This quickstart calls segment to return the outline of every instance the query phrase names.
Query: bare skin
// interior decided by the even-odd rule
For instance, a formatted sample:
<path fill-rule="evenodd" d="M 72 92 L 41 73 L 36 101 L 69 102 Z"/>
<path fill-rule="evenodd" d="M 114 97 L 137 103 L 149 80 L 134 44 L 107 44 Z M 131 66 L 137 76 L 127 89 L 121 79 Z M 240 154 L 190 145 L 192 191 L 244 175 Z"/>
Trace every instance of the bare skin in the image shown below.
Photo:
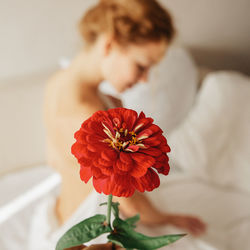
<path fill-rule="evenodd" d="M 70 151 L 72 145 L 75 141 L 73 135 L 79 128 L 83 121 L 99 110 L 105 110 L 106 106 L 102 101 L 98 92 L 98 86 L 102 80 L 106 79 L 117 80 L 109 76 L 109 70 L 107 65 L 117 58 L 121 61 L 126 61 L 126 65 L 122 69 L 127 65 L 127 72 L 131 72 L 126 80 L 118 86 L 122 90 L 131 86 L 134 82 L 146 80 L 148 71 L 151 65 L 150 62 L 159 60 L 162 53 L 161 44 L 153 44 L 141 49 L 132 48 L 133 52 L 124 54 L 121 51 L 117 52 L 109 52 L 114 45 L 108 40 L 103 39 L 98 42 L 93 50 L 83 51 L 75 58 L 68 69 L 57 72 L 48 82 L 46 87 L 44 103 L 44 116 L 47 133 L 47 152 L 48 162 L 62 177 L 61 192 L 58 198 L 55 210 L 59 223 L 64 224 L 93 190 L 91 181 L 86 184 L 79 179 L 79 166 L 76 159 L 73 156 Z M 204 233 L 206 225 L 199 219 L 191 216 L 169 214 L 158 211 L 143 194 L 137 193 L 130 198 L 116 198 L 120 203 L 121 212 L 126 216 L 131 216 L 139 213 L 141 217 L 141 222 L 148 225 L 174 225 L 194 235 L 199 235 Z M 132 62 L 138 58 L 140 59 L 140 64 L 145 64 L 145 70 L 138 72 L 133 67 Z M 104 69 L 102 69 L 103 64 L 106 64 Z M 137 58 L 132 57 L 137 54 Z M 142 57 L 146 54 L 146 58 Z"/>

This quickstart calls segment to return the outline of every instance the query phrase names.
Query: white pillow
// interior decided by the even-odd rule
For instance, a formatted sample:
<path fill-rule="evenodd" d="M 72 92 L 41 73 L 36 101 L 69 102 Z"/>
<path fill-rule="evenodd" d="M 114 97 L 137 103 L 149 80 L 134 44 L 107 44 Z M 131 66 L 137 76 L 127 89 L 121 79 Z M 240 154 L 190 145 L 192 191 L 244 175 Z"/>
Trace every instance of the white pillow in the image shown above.
<path fill-rule="evenodd" d="M 171 156 L 171 160 L 187 172 L 202 176 L 215 184 L 237 188 L 250 192 L 250 186 L 249 182 L 250 178 L 250 150 L 250 78 L 239 73 L 227 71 L 210 73 L 205 79 L 197 97 L 196 103 L 187 117 L 169 137 L 169 143 L 172 149 Z"/>

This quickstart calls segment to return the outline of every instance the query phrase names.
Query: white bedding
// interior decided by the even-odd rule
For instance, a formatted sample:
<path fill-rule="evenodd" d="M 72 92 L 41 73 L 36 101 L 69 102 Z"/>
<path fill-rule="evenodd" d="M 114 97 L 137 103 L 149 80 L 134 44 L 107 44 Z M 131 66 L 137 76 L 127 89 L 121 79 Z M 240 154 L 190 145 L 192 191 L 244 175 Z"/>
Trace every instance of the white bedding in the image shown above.
<path fill-rule="evenodd" d="M 239 73 L 223 71 L 209 74 L 205 79 L 194 106 L 189 114 L 181 125 L 170 134 L 169 139 L 169 143 L 172 147 L 171 160 L 183 170 L 206 179 L 216 184 L 231 188 L 237 188 L 246 192 L 250 192 L 250 78 Z"/>
<path fill-rule="evenodd" d="M 137 109 L 145 110 L 151 110 L 152 116 L 157 115 L 157 119 L 165 132 L 172 150 L 170 155 L 170 159 L 172 168 L 169 176 L 161 179 L 161 185 L 159 189 L 147 194 L 159 208 L 176 213 L 187 213 L 201 216 L 208 224 L 208 233 L 201 239 L 186 238 L 165 249 L 206 250 L 214 249 L 225 250 L 250 250 L 250 244 L 248 234 L 250 230 L 250 155 L 249 151 L 250 145 L 250 78 L 235 72 L 217 72 L 207 75 L 196 99 L 195 94 L 197 82 L 195 65 L 179 51 L 179 59 L 176 63 L 184 62 L 189 69 L 186 74 L 176 71 L 171 76 L 171 69 L 167 88 L 162 88 L 160 93 L 164 95 L 164 91 L 175 87 L 170 85 L 179 81 L 178 87 L 180 91 L 173 92 L 168 94 L 170 102 L 155 102 L 152 110 L 151 101 L 158 99 L 152 91 L 145 91 L 145 85 L 142 89 L 143 96 L 138 88 L 135 93 L 131 90 L 126 98 L 126 105 L 137 105 Z M 32 232 L 40 231 L 39 238 L 48 246 L 53 243 L 51 237 L 48 237 L 46 230 L 54 229 L 54 237 L 62 233 L 66 228 L 56 228 L 43 220 L 37 220 L 37 218 L 48 218 L 47 207 L 55 200 L 52 192 L 40 202 L 39 197 L 30 205 L 18 213 L 0 226 L 0 250 L 17 249 L 21 245 L 28 250 L 28 236 L 36 242 L 36 237 Z M 84 204 L 77 213 L 67 223 L 68 227 L 77 220 L 83 220 Z M 180 232 L 175 228 L 160 228 L 154 230 L 155 235 Z M 93 213 L 98 199 L 92 199 Z M 151 232 L 147 228 L 139 227 L 144 233 Z M 35 248 L 30 241 L 31 250 L 37 250 L 41 243 Z M 139 96 L 148 101 L 141 105 Z M 176 109 L 181 116 L 175 115 Z M 32 222 L 32 231 L 28 230 Z M 173 104 L 175 108 L 168 108 Z M 164 115 L 160 115 L 164 108 Z M 186 85 L 183 79 L 187 79 Z M 162 80 L 160 84 L 165 84 Z M 165 105 L 170 105 L 167 109 Z M 50 248 L 40 248 L 46 250 Z"/>
<path fill-rule="evenodd" d="M 165 248 L 176 250 L 182 249 L 189 250 L 248 250 L 250 245 L 248 234 L 250 230 L 250 199 L 248 194 L 235 190 L 229 190 L 192 176 L 178 173 L 162 178 L 161 187 L 147 194 L 157 207 L 162 210 L 177 213 L 192 214 L 201 217 L 208 225 L 207 233 L 201 238 L 193 238 L 189 236 Z M 58 227 L 54 212 L 55 198 L 59 188 L 55 187 L 46 194 L 41 197 L 37 196 L 35 200 L 24 209 L 0 226 L 0 249 L 5 250 L 17 249 L 21 244 L 24 250 L 48 250 L 53 248 L 58 238 L 69 228 L 78 222 L 96 213 L 106 213 L 106 208 L 97 206 L 107 198 L 93 192 L 88 201 L 82 204 L 79 208 L 65 224 L 63 227 Z M 175 233 L 183 233 L 183 230 L 171 227 L 150 228 L 139 226 L 137 230 L 150 235 L 157 235 Z M 98 242 L 104 242 L 104 237 L 95 241 Z M 41 189 L 38 194 L 42 192 Z"/>

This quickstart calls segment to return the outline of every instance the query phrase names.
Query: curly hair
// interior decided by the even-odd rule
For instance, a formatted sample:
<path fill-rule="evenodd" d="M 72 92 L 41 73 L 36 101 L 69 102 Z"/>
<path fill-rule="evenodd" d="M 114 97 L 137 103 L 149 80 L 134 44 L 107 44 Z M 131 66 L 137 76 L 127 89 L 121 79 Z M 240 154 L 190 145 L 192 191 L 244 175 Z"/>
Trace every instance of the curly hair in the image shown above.
<path fill-rule="evenodd" d="M 102 33 L 110 34 L 119 44 L 126 45 L 131 43 L 140 44 L 150 41 L 158 41 L 162 39 L 166 39 L 166 41 L 170 43 L 173 39 L 175 35 L 175 30 L 172 18 L 168 11 L 161 6 L 156 0 L 101 0 L 98 4 L 89 10 L 82 18 L 79 23 L 79 29 L 85 41 L 89 44 L 94 43 L 99 35 Z"/>

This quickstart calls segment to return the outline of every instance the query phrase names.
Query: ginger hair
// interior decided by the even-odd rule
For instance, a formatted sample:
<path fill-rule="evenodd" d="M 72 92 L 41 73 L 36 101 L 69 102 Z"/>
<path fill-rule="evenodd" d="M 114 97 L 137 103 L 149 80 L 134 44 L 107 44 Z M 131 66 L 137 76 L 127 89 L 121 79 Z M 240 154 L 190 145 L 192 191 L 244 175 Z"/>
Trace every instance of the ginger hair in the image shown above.
<path fill-rule="evenodd" d="M 87 44 L 93 44 L 97 39 L 100 34 L 105 33 L 110 35 L 121 45 L 126 45 L 131 43 L 136 44 L 142 44 L 151 41 L 158 41 L 164 38 L 169 44 L 173 39 L 175 34 L 175 30 L 171 16 L 168 11 L 161 6 L 156 0 L 101 0 L 98 4 L 90 9 L 82 18 L 79 23 L 79 29 L 82 36 Z"/>

